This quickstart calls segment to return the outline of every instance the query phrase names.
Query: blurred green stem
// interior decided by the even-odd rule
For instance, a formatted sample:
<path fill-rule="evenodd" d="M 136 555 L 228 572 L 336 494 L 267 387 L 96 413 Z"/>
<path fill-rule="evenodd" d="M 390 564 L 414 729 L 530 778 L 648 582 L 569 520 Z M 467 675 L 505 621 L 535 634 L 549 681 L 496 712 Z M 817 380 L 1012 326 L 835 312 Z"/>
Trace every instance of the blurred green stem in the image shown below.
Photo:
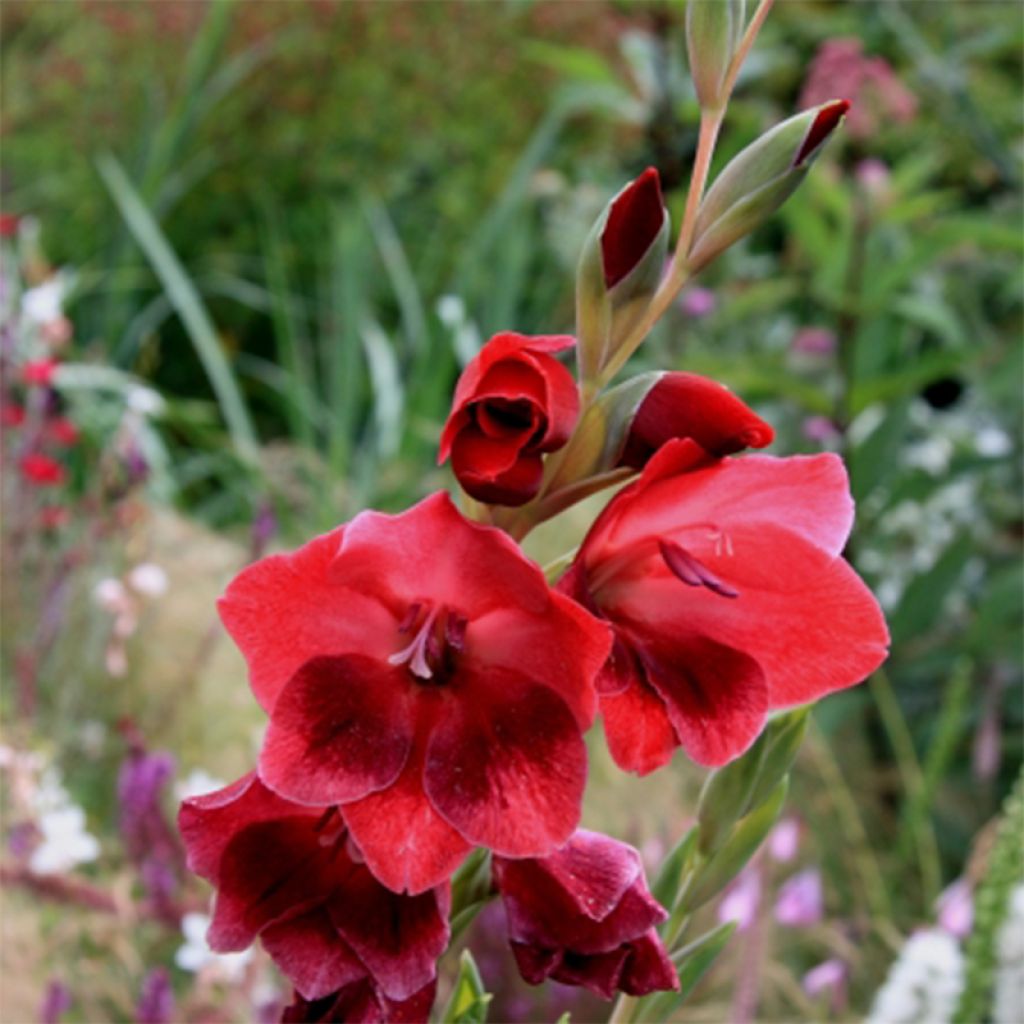
<path fill-rule="evenodd" d="M 861 316 L 861 303 L 866 262 L 867 244 L 871 228 L 870 216 L 866 203 L 858 197 L 854 201 L 854 216 L 850 251 L 842 299 L 842 306 L 837 325 L 837 337 L 840 383 L 834 419 L 843 437 L 855 414 L 854 395 L 856 377 L 856 348 Z"/>

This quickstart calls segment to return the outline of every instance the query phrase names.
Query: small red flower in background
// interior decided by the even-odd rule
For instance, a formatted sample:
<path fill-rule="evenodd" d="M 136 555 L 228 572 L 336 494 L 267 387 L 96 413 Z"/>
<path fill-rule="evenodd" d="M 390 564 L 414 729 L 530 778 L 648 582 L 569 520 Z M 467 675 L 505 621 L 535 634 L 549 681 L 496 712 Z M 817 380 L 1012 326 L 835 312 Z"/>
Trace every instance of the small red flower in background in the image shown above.
<path fill-rule="evenodd" d="M 654 927 L 669 916 L 648 892 L 638 853 L 631 847 L 599 833 L 578 830 L 562 848 L 546 858 L 511 860 L 495 856 L 493 863 L 494 877 L 505 906 L 513 952 L 523 977 L 533 985 L 550 978 L 565 984 L 583 986 L 608 999 L 618 990 L 634 995 L 679 988 L 678 976 Z"/>
<path fill-rule="evenodd" d="M 23 405 L 13 402 L 8 402 L 0 405 L 0 425 L 5 427 L 16 428 L 23 426 L 26 419 L 26 411 Z"/>
<path fill-rule="evenodd" d="M 360 859 L 336 810 L 296 805 L 272 793 L 252 772 L 226 788 L 183 802 L 178 824 L 185 843 L 189 869 L 210 881 L 218 890 L 207 942 L 216 952 L 241 951 L 258 938 L 304 1000 L 336 999 L 341 991 L 384 1006 L 433 997 L 437 960 L 448 945 L 450 891 L 447 883 L 417 896 L 401 896 L 380 885 Z"/>
<path fill-rule="evenodd" d="M 665 372 L 643 399 L 632 421 L 619 464 L 640 469 L 667 442 L 675 438 L 691 438 L 711 455 L 722 456 L 735 453 L 747 447 L 761 448 L 771 444 L 775 431 L 740 399 L 725 387 L 712 379 L 686 372 Z"/>
<path fill-rule="evenodd" d="M 63 446 L 73 446 L 78 442 L 80 435 L 78 427 L 67 417 L 58 416 L 49 421 L 45 427 L 45 434 L 48 440 Z"/>
<path fill-rule="evenodd" d="M 59 364 L 56 360 L 47 359 L 26 362 L 22 368 L 22 380 L 28 386 L 49 386 L 52 382 L 54 374 Z"/>
<path fill-rule="evenodd" d="M 570 336 L 530 337 L 508 332 L 494 336 L 465 368 L 457 383 L 452 409 L 441 436 L 439 465 L 451 457 L 455 475 L 466 492 L 482 502 L 519 506 L 530 500 L 540 487 L 544 455 L 563 446 L 573 430 L 580 410 L 575 378 L 552 354 L 572 347 L 576 341 Z"/>
<path fill-rule="evenodd" d="M 262 780 L 280 795 L 307 805 L 336 805 L 375 876 L 397 891 L 421 892 L 447 878 L 475 844 L 512 856 L 544 855 L 565 841 L 578 823 L 587 767 L 583 737 L 597 708 L 593 680 L 611 648 L 608 629 L 571 600 L 551 590 L 540 571 L 503 532 L 466 521 L 446 494 L 435 494 L 397 517 L 368 512 L 287 556 L 274 555 L 249 567 L 234 580 L 219 605 L 222 619 L 249 663 L 251 686 L 271 719 L 258 766 Z"/>
<path fill-rule="evenodd" d="M 22 474 L 28 481 L 37 486 L 54 486 L 62 484 L 66 478 L 65 468 L 60 463 L 47 455 L 37 452 L 31 452 L 22 457 L 19 464 Z"/>
<path fill-rule="evenodd" d="M 39 512 L 39 518 L 40 524 L 44 530 L 57 531 L 67 525 L 70 520 L 70 512 L 67 507 L 56 505 L 42 507 Z"/>
<path fill-rule="evenodd" d="M 678 745 L 701 765 L 722 765 L 742 753 L 762 730 L 768 710 L 802 704 L 861 681 L 885 659 L 889 639 L 883 616 L 872 594 L 840 555 L 852 525 L 853 505 L 842 461 L 830 454 L 784 459 L 756 455 L 711 462 L 698 446 L 686 440 L 670 442 L 650 461 L 639 480 L 616 496 L 592 527 L 561 588 L 612 622 L 616 638 L 612 655 L 597 683 L 610 751 L 620 767 L 646 774 L 667 762 Z"/>

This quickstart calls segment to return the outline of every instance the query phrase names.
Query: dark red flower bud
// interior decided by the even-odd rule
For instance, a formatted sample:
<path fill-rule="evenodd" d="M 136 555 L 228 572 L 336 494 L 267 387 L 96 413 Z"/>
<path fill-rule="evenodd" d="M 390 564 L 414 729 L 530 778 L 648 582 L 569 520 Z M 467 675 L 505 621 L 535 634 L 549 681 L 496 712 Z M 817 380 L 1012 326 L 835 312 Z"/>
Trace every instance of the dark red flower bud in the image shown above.
<path fill-rule="evenodd" d="M 572 336 L 529 337 L 508 332 L 494 336 L 465 368 L 457 384 L 451 412 L 442 433 L 438 464 L 451 457 L 454 471 L 463 489 L 478 501 L 506 505 L 520 505 L 530 500 L 539 490 L 543 469 L 543 454 L 560 448 L 569 439 L 578 417 L 579 403 L 574 377 L 552 354 L 575 345 Z"/>
<path fill-rule="evenodd" d="M 612 202 L 601 238 L 601 247 L 605 285 L 611 289 L 636 267 L 660 233 L 666 216 L 661 192 L 659 175 L 655 168 L 650 167 L 621 191 Z"/>
<path fill-rule="evenodd" d="M 639 856 L 634 848 L 598 833 L 578 829 L 563 847 L 546 858 L 511 860 L 496 856 L 493 861 L 494 877 L 505 906 L 512 948 L 522 976 L 533 985 L 549 977 L 565 984 L 583 986 L 607 999 L 617 990 L 640 996 L 656 990 L 679 990 L 678 976 L 654 927 L 669 916 L 648 892 Z"/>
<path fill-rule="evenodd" d="M 675 438 L 690 438 L 711 455 L 718 457 L 734 453 L 748 447 L 763 448 L 774 439 L 773 429 L 727 388 L 711 379 L 686 372 L 665 372 L 651 388 L 641 402 L 630 426 L 626 442 L 619 460 L 620 465 L 642 468 L 661 446 Z"/>
<path fill-rule="evenodd" d="M 842 99 L 833 101 L 824 105 L 819 109 L 813 122 L 793 162 L 793 166 L 799 168 L 810 154 L 814 153 L 832 132 L 849 109 L 851 105 L 848 100 Z"/>

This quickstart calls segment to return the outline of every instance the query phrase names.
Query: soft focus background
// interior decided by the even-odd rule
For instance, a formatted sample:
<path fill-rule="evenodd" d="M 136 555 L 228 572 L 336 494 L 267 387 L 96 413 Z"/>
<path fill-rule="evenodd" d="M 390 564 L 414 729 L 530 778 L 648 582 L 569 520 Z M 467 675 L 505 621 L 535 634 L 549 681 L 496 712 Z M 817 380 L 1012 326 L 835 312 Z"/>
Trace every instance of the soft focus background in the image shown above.
<path fill-rule="evenodd" d="M 437 438 L 459 368 L 494 331 L 571 332 L 575 260 L 584 235 L 609 196 L 650 163 L 659 167 L 678 224 L 698 117 L 683 58 L 682 4 L 602 0 L 391 3 L 7 0 L 2 5 L 2 380 L 3 460 L 2 1021 L 272 1021 L 287 994 L 262 953 L 214 958 L 201 940 L 209 890 L 185 875 L 172 821 L 177 799 L 249 770 L 262 724 L 239 657 L 218 626 L 213 602 L 233 573 L 264 551 L 296 545 L 371 505 L 393 511 L 451 481 L 435 464 Z M 930 928 L 904 961 L 874 1019 L 903 1020 L 951 1018 L 960 971 L 978 991 L 972 1021 L 988 1014 L 991 959 L 1013 957 L 995 940 L 1006 894 L 1022 867 L 996 840 L 998 813 L 1021 768 L 1022 51 L 1024 19 L 1018 3 L 778 3 L 741 78 L 714 166 L 798 108 L 840 95 L 855 104 L 845 125 L 785 210 L 691 285 L 633 362 L 707 373 L 727 383 L 776 426 L 775 454 L 834 450 L 848 459 L 859 517 L 848 555 L 884 603 L 895 639 L 892 659 L 871 682 L 821 703 L 798 763 L 787 815 L 766 849 L 707 918 L 739 919 L 740 932 L 678 1018 L 686 1021 L 862 1020 L 909 935 Z M 651 867 L 690 822 L 703 773 L 680 756 L 662 774 L 636 781 L 613 770 L 596 730 L 586 821 L 637 844 Z M 601 1020 L 607 1011 L 571 990 L 533 992 L 515 980 L 498 912 L 487 911 L 471 938 L 499 1020 Z M 566 550 L 586 521 L 577 513 L 536 539 L 538 557 Z"/>

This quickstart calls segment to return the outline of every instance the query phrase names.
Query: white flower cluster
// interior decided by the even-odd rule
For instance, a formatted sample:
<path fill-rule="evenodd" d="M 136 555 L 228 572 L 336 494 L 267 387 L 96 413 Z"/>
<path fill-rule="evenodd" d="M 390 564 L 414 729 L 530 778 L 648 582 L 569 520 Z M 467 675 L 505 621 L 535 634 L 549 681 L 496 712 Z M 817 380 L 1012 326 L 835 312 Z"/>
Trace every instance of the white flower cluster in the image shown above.
<path fill-rule="evenodd" d="M 934 928 L 917 932 L 908 939 L 882 987 L 877 993 L 866 1024 L 947 1024 L 952 1020 L 964 983 L 964 957 L 956 940 L 942 929 Z"/>
<path fill-rule="evenodd" d="M 1011 893 L 1007 917 L 997 939 L 997 963 L 993 998 L 992 1017 L 994 1024 L 1020 1024 L 1024 1019 L 1024 884 L 1018 884 Z"/>

